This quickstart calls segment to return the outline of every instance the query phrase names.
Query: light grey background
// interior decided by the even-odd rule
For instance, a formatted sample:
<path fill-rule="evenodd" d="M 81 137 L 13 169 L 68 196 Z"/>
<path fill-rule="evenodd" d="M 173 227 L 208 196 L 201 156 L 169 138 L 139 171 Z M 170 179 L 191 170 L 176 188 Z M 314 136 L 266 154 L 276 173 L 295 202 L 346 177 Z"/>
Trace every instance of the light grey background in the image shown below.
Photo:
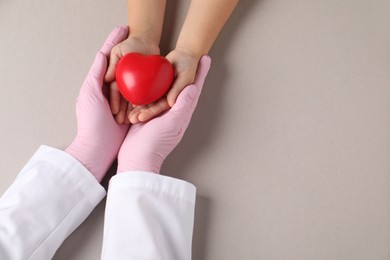
<path fill-rule="evenodd" d="M 197 260 L 241 259 L 300 260 L 390 259 L 390 2 L 385 0 L 326 0 L 268 1 L 242 0 L 211 51 L 213 63 L 195 115 L 183 141 L 165 163 L 162 173 L 190 181 L 198 187 L 193 258 Z M 111 30 L 118 24 L 126 24 L 126 1 L 51 1 L 1 0 L 0 5 L 0 150 L 1 194 L 11 184 L 20 169 L 41 143 L 64 149 L 74 137 L 76 126 L 74 106 L 76 96 L 95 54 Z M 85 259 L 100 259 L 104 206 L 103 201 L 85 222 L 68 238 L 55 256 L 54 260 Z M 162 46 L 164 55 L 173 47 L 188 7 L 188 1 L 170 0 L 168 7 Z"/>

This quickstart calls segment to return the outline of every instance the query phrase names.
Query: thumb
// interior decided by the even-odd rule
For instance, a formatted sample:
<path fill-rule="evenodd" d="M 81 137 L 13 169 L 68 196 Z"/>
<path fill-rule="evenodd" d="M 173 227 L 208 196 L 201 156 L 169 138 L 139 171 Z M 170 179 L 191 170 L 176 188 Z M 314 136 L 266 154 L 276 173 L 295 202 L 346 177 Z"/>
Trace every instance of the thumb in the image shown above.
<path fill-rule="evenodd" d="M 176 103 L 173 106 L 170 111 L 177 111 L 181 113 L 187 111 L 185 112 L 189 111 L 192 115 L 192 113 L 195 108 L 196 104 L 194 105 L 192 104 L 197 102 L 200 92 L 197 86 L 193 84 L 192 85 L 188 85 L 180 94 L 177 99 Z"/>
<path fill-rule="evenodd" d="M 106 70 L 107 64 L 107 59 L 105 55 L 101 52 L 99 51 L 96 56 L 92 66 L 91 67 L 88 73 L 87 77 L 82 86 L 81 91 L 81 92 L 85 92 L 86 91 L 89 93 L 98 93 L 102 94 L 102 90 L 104 75 Z"/>
<path fill-rule="evenodd" d="M 118 26 L 113 30 L 107 38 L 102 47 L 100 50 L 101 52 L 107 56 L 109 56 L 110 53 L 113 47 L 123 41 L 127 36 L 129 32 L 129 28 L 126 26 Z"/>
<path fill-rule="evenodd" d="M 100 51 L 108 57 L 109 56 L 110 56 L 109 61 L 109 65 L 108 70 L 105 77 L 105 81 L 108 82 L 112 82 L 115 78 L 115 72 L 116 66 L 121 56 L 122 56 L 116 45 L 125 40 L 129 32 L 129 28 L 126 26 L 119 26 L 113 30 L 108 37 L 102 47 Z"/>
<path fill-rule="evenodd" d="M 193 84 L 186 87 L 180 94 L 175 105 L 173 106 L 171 110 L 182 110 L 184 106 L 189 106 L 190 112 L 193 113 L 197 104 L 200 95 L 204 84 L 205 79 L 210 68 L 211 62 L 211 58 L 205 54 L 200 60 L 194 82 Z"/>
<path fill-rule="evenodd" d="M 204 82 L 210 68 L 211 64 L 211 60 L 210 56 L 206 55 L 203 55 L 199 63 L 194 82 L 194 84 L 200 88 L 201 89 L 203 88 Z"/>
<path fill-rule="evenodd" d="M 183 89 L 190 84 L 193 83 L 194 78 L 193 74 L 192 76 L 188 73 L 181 73 L 183 74 L 179 74 L 174 81 L 172 86 L 167 95 L 167 100 L 170 107 L 174 107 L 173 106 L 175 103 L 178 96 Z"/>
<path fill-rule="evenodd" d="M 99 83 L 99 84 L 103 84 L 103 80 L 105 72 L 106 72 L 107 64 L 107 59 L 105 55 L 101 52 L 99 51 L 96 55 L 93 64 L 90 69 L 88 75 L 90 77 L 92 77 L 96 79 Z"/>

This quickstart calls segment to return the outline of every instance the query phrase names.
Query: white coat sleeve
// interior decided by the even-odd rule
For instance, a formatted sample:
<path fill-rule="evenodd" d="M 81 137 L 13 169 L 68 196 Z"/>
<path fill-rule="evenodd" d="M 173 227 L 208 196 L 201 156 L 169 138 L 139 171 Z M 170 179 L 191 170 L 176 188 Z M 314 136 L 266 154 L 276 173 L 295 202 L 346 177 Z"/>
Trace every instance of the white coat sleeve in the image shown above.
<path fill-rule="evenodd" d="M 111 179 L 108 191 L 105 218 L 102 259 L 107 260 L 179 260 L 191 260 L 191 252 L 196 189 L 194 185 L 178 179 L 147 172 L 127 172 L 118 174 Z"/>
<path fill-rule="evenodd" d="M 65 152 L 45 146 L 41 146 L 21 171 L 13 183 L 0 199 L 0 260 L 42 260 L 51 259 L 65 238 L 80 225 L 105 195 L 105 190 L 82 164 Z"/>

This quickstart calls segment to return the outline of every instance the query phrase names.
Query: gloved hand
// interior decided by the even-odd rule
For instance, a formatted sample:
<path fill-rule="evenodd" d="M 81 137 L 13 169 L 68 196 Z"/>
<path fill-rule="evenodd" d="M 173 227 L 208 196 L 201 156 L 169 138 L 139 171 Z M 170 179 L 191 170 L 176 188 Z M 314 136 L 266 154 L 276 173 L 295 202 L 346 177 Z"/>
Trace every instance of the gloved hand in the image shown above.
<path fill-rule="evenodd" d="M 180 94 L 176 102 L 171 109 L 159 116 L 145 123 L 141 123 L 131 126 L 129 131 L 120 149 L 118 156 L 118 172 L 135 171 L 143 171 L 159 173 L 162 164 L 171 151 L 175 148 L 182 138 L 189 124 L 192 115 L 194 111 L 202 89 L 205 79 L 210 67 L 211 59 L 207 56 L 203 56 L 199 64 L 194 83 L 186 87 Z"/>
<path fill-rule="evenodd" d="M 97 54 L 94 62 L 82 86 L 76 103 L 77 127 L 77 135 L 73 142 L 65 151 L 82 163 L 96 178 L 100 182 L 116 157 L 123 140 L 128 130 L 128 126 L 124 125 L 118 125 L 112 115 L 108 101 L 103 92 L 103 82 L 107 67 L 107 60 L 113 47 L 127 37 L 128 33 L 128 28 L 123 26 L 119 26 L 111 32 L 100 51 Z"/>

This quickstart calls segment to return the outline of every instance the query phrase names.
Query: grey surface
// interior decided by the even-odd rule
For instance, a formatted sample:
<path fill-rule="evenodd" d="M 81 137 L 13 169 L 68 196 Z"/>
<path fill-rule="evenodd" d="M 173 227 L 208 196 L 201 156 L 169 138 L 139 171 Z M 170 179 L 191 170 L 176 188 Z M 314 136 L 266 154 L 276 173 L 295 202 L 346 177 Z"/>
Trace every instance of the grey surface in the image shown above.
<path fill-rule="evenodd" d="M 242 0 L 211 52 L 213 64 L 197 110 L 183 141 L 165 163 L 163 173 L 190 181 L 198 187 L 193 259 L 240 259 L 301 260 L 390 259 L 390 2 L 382 0 L 260 1 Z M 64 149 L 75 135 L 74 102 L 80 86 L 97 50 L 113 27 L 126 23 L 126 1 L 42 1 L 2 0 L 0 4 L 0 138 L 0 192 L 4 191 L 41 143 Z M 103 201 L 86 221 L 68 238 L 55 256 L 54 260 L 77 259 L 100 259 L 104 206 Z M 173 46 L 184 18 L 188 2 L 175 0 L 169 2 L 162 47 L 164 54 Z"/>

